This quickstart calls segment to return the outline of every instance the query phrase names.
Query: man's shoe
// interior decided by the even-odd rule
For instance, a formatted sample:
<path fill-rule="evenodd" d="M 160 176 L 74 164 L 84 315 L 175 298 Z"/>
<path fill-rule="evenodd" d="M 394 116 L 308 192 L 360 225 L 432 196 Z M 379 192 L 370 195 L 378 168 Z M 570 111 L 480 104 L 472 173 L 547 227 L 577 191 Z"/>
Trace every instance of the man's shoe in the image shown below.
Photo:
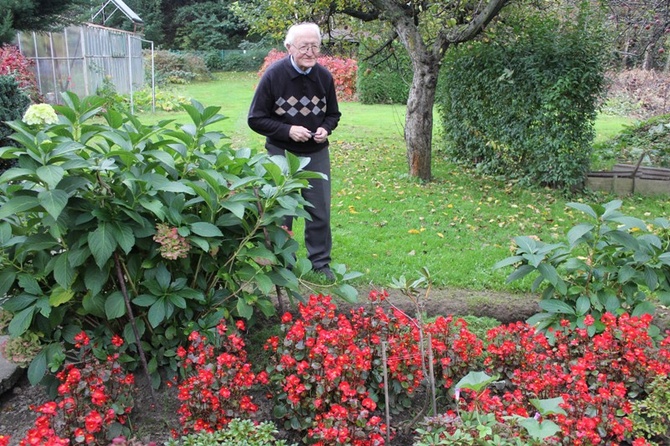
<path fill-rule="evenodd" d="M 327 265 L 320 268 L 313 270 L 317 273 L 322 275 L 329 281 L 334 281 L 336 280 L 335 276 L 333 272 L 328 265 Z"/>

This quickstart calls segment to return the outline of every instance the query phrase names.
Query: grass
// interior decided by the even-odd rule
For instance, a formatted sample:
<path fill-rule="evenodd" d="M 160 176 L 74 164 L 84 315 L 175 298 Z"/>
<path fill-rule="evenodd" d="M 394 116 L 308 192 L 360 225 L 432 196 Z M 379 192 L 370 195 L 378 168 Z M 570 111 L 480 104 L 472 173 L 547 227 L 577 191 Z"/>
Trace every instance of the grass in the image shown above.
<path fill-rule="evenodd" d="M 517 235 L 536 235 L 549 242 L 564 241 L 567 231 L 575 224 L 583 221 L 580 213 L 566 207 L 568 199 L 549 189 L 522 189 L 493 178 L 478 176 L 448 162 L 435 149 L 433 155 L 433 181 L 425 185 L 408 176 L 402 126 L 405 110 L 402 106 L 343 103 L 341 109 L 343 115 L 339 126 L 331 137 L 332 177 L 333 185 L 332 224 L 334 241 L 333 262 L 345 264 L 347 269 L 364 273 L 357 283 L 387 288 L 394 278 L 405 276 L 409 282 L 418 278 L 422 269 L 427 268 L 434 286 L 464 288 L 476 290 L 527 291 L 529 283 L 506 285 L 505 278 L 510 271 L 494 271 L 491 266 L 509 255 L 510 240 Z M 255 73 L 222 73 L 217 81 L 185 86 L 181 93 L 200 101 L 204 106 L 217 105 L 228 118 L 217 127 L 229 136 L 234 147 L 249 147 L 262 150 L 263 138 L 250 131 L 246 124 L 246 115 L 257 78 Z M 624 213 L 647 219 L 670 216 L 670 202 L 656 198 L 635 196 L 622 198 Z M 595 125 L 600 140 L 612 136 L 630 121 L 620 117 L 602 116 Z M 168 118 L 184 123 L 188 119 L 185 113 L 158 113 L 141 116 L 144 123 Z M 616 198 L 602 193 L 592 193 L 587 196 L 571 199 L 592 203 L 603 203 Z M 295 228 L 297 240 L 302 240 L 301 227 L 298 223 Z"/>

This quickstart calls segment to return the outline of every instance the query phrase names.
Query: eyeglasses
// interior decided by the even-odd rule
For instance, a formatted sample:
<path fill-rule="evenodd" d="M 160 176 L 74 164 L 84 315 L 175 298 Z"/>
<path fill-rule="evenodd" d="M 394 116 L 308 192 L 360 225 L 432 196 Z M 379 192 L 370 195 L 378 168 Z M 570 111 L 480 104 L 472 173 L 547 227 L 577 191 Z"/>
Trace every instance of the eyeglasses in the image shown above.
<path fill-rule="evenodd" d="M 305 45 L 307 46 L 296 47 L 297 50 L 300 54 L 305 55 L 311 50 L 313 55 L 319 54 L 320 50 L 320 46 L 318 45 Z"/>

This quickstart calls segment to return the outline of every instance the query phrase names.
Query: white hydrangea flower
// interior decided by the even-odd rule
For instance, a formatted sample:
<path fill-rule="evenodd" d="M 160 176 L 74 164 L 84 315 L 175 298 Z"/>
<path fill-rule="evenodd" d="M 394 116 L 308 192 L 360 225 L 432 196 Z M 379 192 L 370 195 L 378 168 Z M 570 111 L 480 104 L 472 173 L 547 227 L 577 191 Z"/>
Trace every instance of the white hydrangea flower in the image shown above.
<path fill-rule="evenodd" d="M 23 116 L 23 122 L 29 125 L 33 125 L 54 124 L 58 122 L 58 118 L 55 111 L 51 106 L 52 105 L 41 103 L 43 104 L 34 104 L 30 106 Z"/>

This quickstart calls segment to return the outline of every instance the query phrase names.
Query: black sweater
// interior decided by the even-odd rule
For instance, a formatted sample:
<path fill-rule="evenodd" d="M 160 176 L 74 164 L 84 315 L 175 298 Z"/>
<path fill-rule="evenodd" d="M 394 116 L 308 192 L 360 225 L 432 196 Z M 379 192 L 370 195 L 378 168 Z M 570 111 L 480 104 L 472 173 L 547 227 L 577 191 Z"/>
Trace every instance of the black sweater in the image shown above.
<path fill-rule="evenodd" d="M 312 139 L 305 142 L 296 142 L 290 139 L 289 130 L 292 125 L 304 126 L 314 133 L 319 126 L 325 128 L 329 134 L 337 127 L 341 114 L 339 110 L 333 79 L 329 71 L 317 63 L 308 74 L 301 74 L 293 66 L 288 56 L 271 65 L 261 78 L 252 101 L 248 117 L 248 124 L 254 131 L 265 136 L 267 143 L 292 152 L 305 154 L 317 152 L 327 146 L 329 142 L 317 143 Z"/>

